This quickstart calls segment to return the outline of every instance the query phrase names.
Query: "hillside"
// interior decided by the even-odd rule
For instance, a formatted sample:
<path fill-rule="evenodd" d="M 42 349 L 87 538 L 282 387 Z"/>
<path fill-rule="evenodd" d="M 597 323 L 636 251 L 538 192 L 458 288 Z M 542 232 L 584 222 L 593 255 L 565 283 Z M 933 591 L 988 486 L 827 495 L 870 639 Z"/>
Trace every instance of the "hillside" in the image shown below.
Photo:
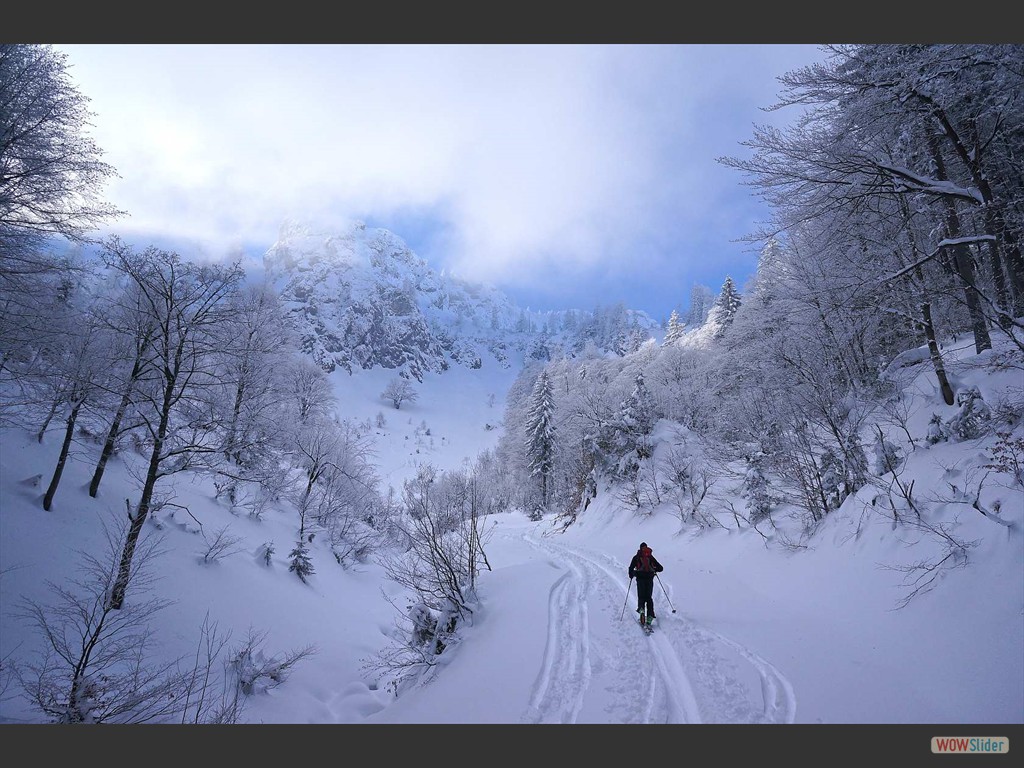
<path fill-rule="evenodd" d="M 379 667 L 380 653 L 404 642 L 402 609 L 410 595 L 387 577 L 381 562 L 390 542 L 358 564 L 342 568 L 320 538 L 309 547 L 315 571 L 305 584 L 289 572 L 285 556 L 295 536 L 296 514 L 286 503 L 269 508 L 258 518 L 233 511 L 202 476 L 181 475 L 171 483 L 173 504 L 151 518 L 144 535 L 166 551 L 148 562 L 157 578 L 150 594 L 171 604 L 151 616 L 147 660 L 194 659 L 213 634 L 235 651 L 245 641 L 266 660 L 298 659 L 282 680 L 258 679 L 238 718 L 249 723 L 427 723 L 530 722 L 847 723 L 1019 724 L 1024 714 L 1024 558 L 1021 478 L 1006 471 L 1020 456 L 1021 424 L 1015 422 L 1007 440 L 993 431 L 978 439 L 915 445 L 899 478 L 916 492 L 922 516 L 877 505 L 878 488 L 866 486 L 806 537 L 801 521 L 780 509 L 771 524 L 750 528 L 728 512 L 728 502 L 740 503 L 736 485 L 721 483 L 708 501 L 720 526 L 707 531 L 684 522 L 669 504 L 638 515 L 623 508 L 613 487 L 603 488 L 584 515 L 564 531 L 550 519 L 532 523 L 516 511 L 494 517 L 486 550 L 490 567 L 480 573 L 479 612 L 427 678 L 395 695 L 394 676 Z M 127 453 L 112 464 L 108 483 L 95 500 L 85 494 L 93 445 L 77 446 L 57 504 L 49 513 L 40 509 L 40 475 L 49 472 L 58 446 L 53 432 L 40 443 L 27 430 L 8 426 L 1 432 L 0 469 L 4 686 L 1 715 L 6 723 L 46 721 L 22 696 L 10 669 L 30 672 L 42 638 L 19 613 L 25 599 L 53 605 L 55 583 L 80 596 L 85 553 L 102 561 L 105 525 L 114 529 L 135 486 L 130 470 L 139 459 Z M 662 626 L 653 658 L 620 613 L 632 613 L 624 565 L 641 538 L 651 543 L 666 569 L 655 595 Z M 458 400 L 428 382 L 415 408 L 385 411 L 387 422 L 428 420 L 453 446 L 469 447 L 458 427 L 491 410 L 485 401 L 492 386 L 461 389 Z M 1020 371 L 1007 349 L 978 356 L 960 347 L 950 365 L 961 387 L 975 386 L 993 406 L 1019 399 Z M 942 410 L 924 367 L 908 354 L 901 378 L 909 435 L 925 436 L 932 411 Z M 379 378 L 333 372 L 346 413 L 375 412 Z M 617 707 L 619 675 L 652 675 L 652 699 L 646 710 Z M 378 441 L 378 460 L 400 473 L 409 460 L 404 443 L 393 438 Z M 679 439 L 678 429 L 663 421 L 656 432 L 659 450 Z M 211 543 L 220 531 L 229 534 L 230 546 L 211 556 Z M 990 467 L 1000 445 L 1012 461 Z M 572 657 L 584 676 L 565 676 Z M 456 457 L 439 449 L 427 458 Z"/>

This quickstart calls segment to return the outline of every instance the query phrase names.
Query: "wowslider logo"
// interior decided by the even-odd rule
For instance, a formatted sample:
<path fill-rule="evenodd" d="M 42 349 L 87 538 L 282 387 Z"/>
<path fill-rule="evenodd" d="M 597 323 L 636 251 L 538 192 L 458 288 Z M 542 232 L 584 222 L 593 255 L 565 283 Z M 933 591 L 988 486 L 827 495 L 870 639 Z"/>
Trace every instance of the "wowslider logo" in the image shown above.
<path fill-rule="evenodd" d="M 1005 737 L 932 737 L 931 742 L 931 753 L 949 753 L 1001 754 L 1009 752 L 1009 739 Z"/>

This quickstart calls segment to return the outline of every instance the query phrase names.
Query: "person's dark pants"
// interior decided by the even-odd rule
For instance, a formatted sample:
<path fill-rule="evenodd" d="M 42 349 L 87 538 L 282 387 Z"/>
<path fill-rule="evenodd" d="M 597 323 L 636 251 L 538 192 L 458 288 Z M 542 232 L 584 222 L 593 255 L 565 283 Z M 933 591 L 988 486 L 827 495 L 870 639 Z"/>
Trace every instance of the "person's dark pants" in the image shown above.
<path fill-rule="evenodd" d="M 654 581 L 653 577 L 649 578 L 644 578 L 637 575 L 638 608 L 638 612 L 643 610 L 646 605 L 646 614 L 651 617 L 655 616 L 653 600 L 653 585 Z"/>

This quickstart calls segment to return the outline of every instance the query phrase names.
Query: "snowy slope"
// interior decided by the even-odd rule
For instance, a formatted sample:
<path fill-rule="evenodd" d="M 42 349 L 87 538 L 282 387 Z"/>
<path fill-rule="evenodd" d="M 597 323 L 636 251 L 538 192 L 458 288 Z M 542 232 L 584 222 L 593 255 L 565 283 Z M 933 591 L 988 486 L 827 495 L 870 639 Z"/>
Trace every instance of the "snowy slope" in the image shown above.
<path fill-rule="evenodd" d="M 286 569 L 297 520 L 287 506 L 271 509 L 259 520 L 231 514 L 205 481 L 174 480 L 174 502 L 146 528 L 146 536 L 163 536 L 166 553 L 154 562 L 157 594 L 174 602 L 154 617 L 154 657 L 193 656 L 207 617 L 236 643 L 255 630 L 268 658 L 313 646 L 282 684 L 246 697 L 243 723 L 412 723 L 941 724 L 982 723 L 995 736 L 1024 721 L 1024 508 L 1020 486 L 998 473 L 990 477 L 981 503 L 1011 524 L 1005 527 L 964 504 L 932 505 L 931 529 L 901 525 L 871 506 L 868 488 L 845 502 L 800 549 L 784 546 L 785 516 L 771 542 L 749 528 L 697 532 L 663 509 L 643 518 L 627 512 L 605 491 L 565 533 L 513 513 L 496 517 L 486 549 L 490 566 L 480 576 L 482 608 L 456 648 L 442 655 L 430 682 L 396 698 L 372 660 L 403 637 L 395 628 L 403 596 L 374 560 L 343 570 L 319 541 L 311 549 L 316 571 L 305 585 Z M 50 472 L 57 447 L 54 432 L 40 445 L 26 432 L 8 427 L 0 433 L 0 539 L 4 670 L 31 662 L 40 640 L 19 615 L 22 598 L 51 601 L 47 581 L 69 585 L 81 566 L 79 551 L 103 552 L 101 523 L 123 516 L 123 500 L 135 491 L 125 463 L 116 460 L 97 500 L 84 492 L 96 446 L 79 443 L 52 512 L 42 512 L 37 474 Z M 491 409 L 479 400 L 499 383 L 453 392 L 427 378 L 422 401 L 408 411 L 383 408 L 389 424 L 426 421 L 446 443 L 425 455 L 448 463 L 489 439 L 478 423 Z M 913 450 L 906 474 L 924 492 L 940 494 L 947 480 L 976 476 L 994 437 L 966 443 L 949 442 Z M 659 624 L 653 637 L 643 637 L 632 616 L 635 587 L 627 579 L 626 566 L 640 540 L 650 543 L 665 568 L 654 588 Z M 975 383 L 993 403 L 1020 386 L 1018 369 L 985 367 L 963 348 L 950 364 L 960 383 Z M 900 608 L 915 563 L 934 560 L 944 552 L 938 527 L 970 545 L 964 562 L 941 570 L 934 585 Z M 919 435 L 939 402 L 925 366 L 911 366 L 906 386 L 912 432 Z M 334 371 L 342 412 L 370 415 L 382 407 L 371 395 L 382 382 Z M 395 479 L 410 471 L 405 423 L 378 444 L 384 474 Z M 0 709 L 6 723 L 40 721 L 8 675 Z M 225 526 L 239 539 L 238 550 L 215 562 L 201 562 L 208 537 Z M 268 540 L 276 549 L 269 566 L 258 555 Z M 726 487 L 717 490 L 719 502 L 734 493 Z"/>

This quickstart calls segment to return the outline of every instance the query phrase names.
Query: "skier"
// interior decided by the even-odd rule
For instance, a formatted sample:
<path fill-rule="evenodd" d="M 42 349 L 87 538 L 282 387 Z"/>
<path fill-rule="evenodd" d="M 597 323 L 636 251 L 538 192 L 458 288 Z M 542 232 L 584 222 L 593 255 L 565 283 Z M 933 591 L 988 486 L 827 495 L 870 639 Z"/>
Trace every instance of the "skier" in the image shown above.
<path fill-rule="evenodd" d="M 635 576 L 637 583 L 638 606 L 637 611 L 640 615 L 640 624 L 647 625 L 656 618 L 653 600 L 653 586 L 655 575 L 663 570 L 663 566 L 654 558 L 652 549 L 645 542 L 641 542 L 639 549 L 630 562 L 628 573 L 631 581 Z"/>

